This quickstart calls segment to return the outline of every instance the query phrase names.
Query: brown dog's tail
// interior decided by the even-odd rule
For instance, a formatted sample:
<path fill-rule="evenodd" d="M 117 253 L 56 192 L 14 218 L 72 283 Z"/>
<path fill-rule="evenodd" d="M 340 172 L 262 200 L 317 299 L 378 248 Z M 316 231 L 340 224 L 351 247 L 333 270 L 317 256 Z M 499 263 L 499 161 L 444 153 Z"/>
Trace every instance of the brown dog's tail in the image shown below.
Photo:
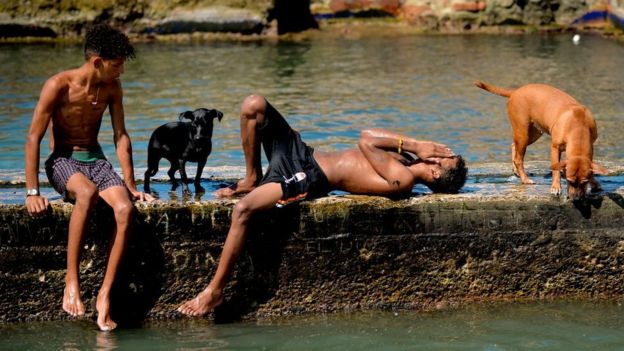
<path fill-rule="evenodd" d="M 478 80 L 474 82 L 476 86 L 489 92 L 508 98 L 512 94 L 514 90 L 510 90 L 490 85 L 481 81 Z"/>

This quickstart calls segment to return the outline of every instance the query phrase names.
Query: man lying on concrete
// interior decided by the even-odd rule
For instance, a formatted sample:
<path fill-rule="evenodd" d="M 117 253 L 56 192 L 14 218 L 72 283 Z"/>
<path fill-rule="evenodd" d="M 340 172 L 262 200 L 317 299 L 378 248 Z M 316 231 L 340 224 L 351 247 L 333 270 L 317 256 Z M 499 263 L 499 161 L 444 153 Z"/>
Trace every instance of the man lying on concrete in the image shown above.
<path fill-rule="evenodd" d="M 214 194 L 218 197 L 225 197 L 248 193 L 234 206 L 230 227 L 215 275 L 207 287 L 193 299 L 185 302 L 178 308 L 179 312 L 193 316 L 206 314 L 222 302 L 224 287 L 244 244 L 250 219 L 253 214 L 276 206 L 281 207 L 291 202 L 324 196 L 331 190 L 342 190 L 356 194 L 397 195 L 410 194 L 415 183 L 422 183 L 435 192 L 456 193 L 465 184 L 467 169 L 461 156 L 455 156 L 449 148 L 439 143 L 418 140 L 379 129 L 362 131 L 357 148 L 336 152 L 319 152 L 302 142 L 299 133 L 293 130 L 277 110 L 262 97 L 253 95 L 246 98 L 241 107 L 241 135 L 246 165 L 246 176 L 231 187 L 221 189 Z M 264 148 L 269 164 L 266 174 L 262 176 L 260 145 Z"/>

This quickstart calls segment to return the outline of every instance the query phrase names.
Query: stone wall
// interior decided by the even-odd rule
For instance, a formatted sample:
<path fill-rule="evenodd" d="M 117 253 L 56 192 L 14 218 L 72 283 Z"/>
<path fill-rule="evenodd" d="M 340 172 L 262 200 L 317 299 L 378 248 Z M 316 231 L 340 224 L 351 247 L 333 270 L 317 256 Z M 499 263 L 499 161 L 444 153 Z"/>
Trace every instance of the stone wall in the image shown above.
<path fill-rule="evenodd" d="M 162 34 L 198 32 L 230 32 L 247 34 L 272 32 L 271 19 L 281 19 L 284 25 L 279 33 L 317 27 L 309 11 L 304 11 L 290 1 L 272 0 L 178 0 L 174 1 L 156 0 L 145 1 L 133 0 L 96 0 L 92 1 L 76 0 L 59 1 L 49 0 L 6 0 L 0 3 L 0 37 L 16 37 L 31 36 L 54 37 L 81 36 L 88 25 L 98 22 L 109 22 L 130 32 L 142 34 Z M 317 18 L 370 17 L 392 17 L 415 28 L 434 30 L 461 29 L 506 25 L 551 26 L 570 26 L 585 22 L 584 18 L 590 13 L 589 21 L 607 21 L 607 10 L 617 4 L 617 0 L 311 0 L 299 0 L 310 6 L 312 12 Z"/>
<path fill-rule="evenodd" d="M 67 36 L 82 35 L 89 24 L 105 21 L 134 33 L 163 33 L 161 34 L 198 31 L 252 33 L 261 31 L 265 24 L 264 20 L 272 4 L 272 0 L 178 0 L 174 1 L 162 0 L 141 1 L 137 0 L 71 0 L 65 1 L 43 0 L 5 0 L 0 3 L 0 37 L 19 36 L 30 35 L 34 36 L 52 33 L 59 36 Z"/>
<path fill-rule="evenodd" d="M 305 313 L 318 313 L 367 309 L 432 309 L 474 301 L 511 299 L 578 298 L 621 298 L 624 293 L 624 200 L 619 193 L 607 193 L 578 204 L 545 196 L 505 196 L 483 197 L 466 194 L 449 196 L 432 195 L 400 200 L 361 196 L 330 197 L 259 215 L 253 224 L 246 247 L 227 288 L 225 304 L 213 315 L 219 321 Z M 206 285 L 214 271 L 229 224 L 229 217 L 234 201 L 212 201 L 186 204 L 138 204 L 131 240 L 114 290 L 113 315 L 124 324 L 138 323 L 145 318 L 179 318 L 174 310 L 180 302 L 195 295 Z M 66 234 L 71 205 L 55 203 L 46 218 L 34 219 L 26 216 L 23 205 L 0 205 L 0 322 L 67 319 L 61 308 L 65 260 Z M 81 263 L 83 294 L 90 317 L 94 311 L 90 306 L 101 282 L 108 238 L 112 229 L 110 209 L 100 205 L 91 223 Z"/>
<path fill-rule="evenodd" d="M 349 12 L 363 16 L 367 13 L 373 11 L 379 11 L 402 19 L 413 25 L 422 26 L 434 29 L 440 29 L 447 25 L 454 26 L 465 24 L 474 24 L 487 26 L 512 24 L 521 25 L 553 25 L 568 26 L 588 12 L 598 9 L 604 11 L 607 5 L 607 0 L 452 0 L 317 0 L 314 4 L 316 12 L 333 13 Z"/>

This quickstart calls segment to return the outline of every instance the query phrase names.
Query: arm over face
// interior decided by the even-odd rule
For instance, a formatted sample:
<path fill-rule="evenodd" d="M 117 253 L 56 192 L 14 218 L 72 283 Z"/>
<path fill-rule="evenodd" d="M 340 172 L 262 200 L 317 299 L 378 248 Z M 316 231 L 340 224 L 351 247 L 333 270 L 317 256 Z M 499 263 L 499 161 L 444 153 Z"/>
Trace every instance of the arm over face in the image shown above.
<path fill-rule="evenodd" d="M 422 159 L 428 159 L 432 157 L 449 157 L 453 156 L 451 150 L 444 145 L 426 141 L 420 141 L 388 131 L 381 129 L 362 130 L 358 146 L 363 154 L 373 168 L 380 176 L 386 180 L 393 191 L 401 192 L 410 191 L 416 181 L 414 173 L 393 153 L 399 154 L 404 151 L 410 152 Z"/>

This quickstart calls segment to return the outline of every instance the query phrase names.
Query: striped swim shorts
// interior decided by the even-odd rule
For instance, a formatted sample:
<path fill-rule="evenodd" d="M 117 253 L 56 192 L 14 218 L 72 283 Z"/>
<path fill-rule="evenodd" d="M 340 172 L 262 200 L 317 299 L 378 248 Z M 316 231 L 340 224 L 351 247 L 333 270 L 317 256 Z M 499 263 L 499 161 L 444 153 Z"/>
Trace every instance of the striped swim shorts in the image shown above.
<path fill-rule="evenodd" d="M 66 186 L 70 177 L 76 173 L 82 173 L 95 184 L 99 192 L 113 186 L 125 186 L 121 178 L 114 170 L 111 163 L 104 158 L 89 162 L 79 161 L 73 158 L 53 153 L 45 163 L 45 170 L 50 183 L 56 191 L 62 195 L 67 200 L 69 199 Z"/>

